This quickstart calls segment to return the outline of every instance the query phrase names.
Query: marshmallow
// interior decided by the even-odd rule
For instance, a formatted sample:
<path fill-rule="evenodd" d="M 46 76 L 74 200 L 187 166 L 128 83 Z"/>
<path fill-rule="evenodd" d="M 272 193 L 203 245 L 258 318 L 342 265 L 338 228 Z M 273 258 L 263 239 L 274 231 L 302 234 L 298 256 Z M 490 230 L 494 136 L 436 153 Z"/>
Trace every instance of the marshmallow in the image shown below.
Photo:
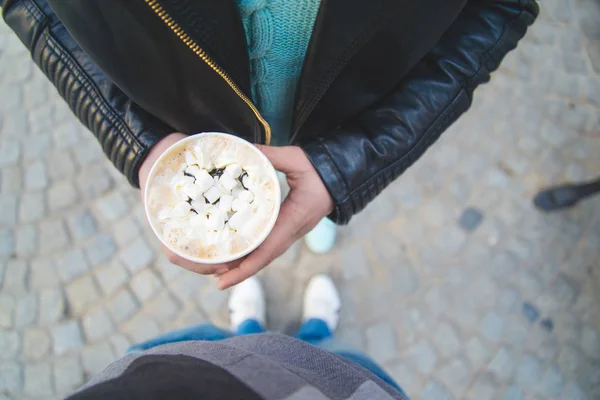
<path fill-rule="evenodd" d="M 187 216 L 191 209 L 191 207 L 189 203 L 185 202 L 179 202 L 173 209 L 173 216 L 181 218 L 183 218 Z"/>
<path fill-rule="evenodd" d="M 199 187 L 202 192 L 206 192 L 214 183 L 214 180 L 206 170 L 200 170 L 200 171 L 197 176 L 196 174 L 196 179 L 194 183 Z"/>
<path fill-rule="evenodd" d="M 240 194 L 245 190 L 241 185 L 237 185 L 232 191 L 232 196 L 234 199 L 239 197 Z"/>
<path fill-rule="evenodd" d="M 191 203 L 191 207 L 195 210 L 200 214 L 203 213 L 205 208 L 207 208 L 209 205 L 203 197 L 197 200 L 193 200 Z"/>
<path fill-rule="evenodd" d="M 233 203 L 233 197 L 230 195 L 224 195 L 220 198 L 218 206 L 220 210 L 226 212 L 231 211 L 232 201 Z"/>
<path fill-rule="evenodd" d="M 253 193 L 247 190 L 243 190 L 238 196 L 238 200 L 239 199 L 247 203 L 251 203 L 254 199 L 254 197 Z"/>
<path fill-rule="evenodd" d="M 242 172 L 242 167 L 238 164 L 229 164 L 225 169 L 224 173 L 228 175 L 233 178 L 239 178 Z"/>
<path fill-rule="evenodd" d="M 242 200 L 238 199 L 234 199 L 231 206 L 231 209 L 236 212 L 244 210 L 248 208 L 249 208 L 249 204 L 246 202 Z"/>
<path fill-rule="evenodd" d="M 248 220 L 249 214 L 247 211 L 239 211 L 241 212 L 237 212 L 231 216 L 228 222 L 228 226 L 232 229 L 236 231 L 242 227 L 244 223 Z"/>
<path fill-rule="evenodd" d="M 252 183 L 249 177 L 249 175 L 244 175 L 241 181 L 243 185 L 246 189 L 250 189 Z"/>
<path fill-rule="evenodd" d="M 206 217 L 204 214 L 199 214 L 194 216 L 190 218 L 189 223 L 191 227 L 196 229 L 199 228 L 203 227 L 205 225 Z"/>
<path fill-rule="evenodd" d="M 205 223 L 206 227 L 210 230 L 219 230 L 223 229 L 225 222 L 224 217 L 224 213 L 218 210 L 218 209 L 214 209 L 216 210 L 212 211 L 208 214 L 208 218 Z"/>
<path fill-rule="evenodd" d="M 198 164 L 198 160 L 196 159 L 195 155 L 190 152 L 186 152 L 185 155 L 185 163 L 189 166 L 196 165 Z"/>
<path fill-rule="evenodd" d="M 166 208 L 163 208 L 157 213 L 157 217 L 159 221 L 164 221 L 172 217 L 172 211 Z"/>
<path fill-rule="evenodd" d="M 186 184 L 181 190 L 182 192 L 193 200 L 197 200 L 198 199 L 202 196 L 203 192 L 199 186 L 194 184 Z"/>
<path fill-rule="evenodd" d="M 200 146 L 196 146 L 193 151 L 199 167 L 206 170 L 210 170 L 213 169 L 213 165 L 209 157 Z"/>
<path fill-rule="evenodd" d="M 228 193 L 230 193 L 234 187 L 238 184 L 238 181 L 230 176 L 230 175 L 224 173 L 219 179 L 219 183 L 222 188 Z"/>
<path fill-rule="evenodd" d="M 212 186 L 204 193 L 204 197 L 208 200 L 209 203 L 215 203 L 221 196 L 221 191 L 216 186 Z"/>
<path fill-rule="evenodd" d="M 185 170 L 185 173 L 191 175 L 195 178 L 201 173 L 202 169 L 201 169 L 196 165 L 190 165 L 192 166 L 188 166 Z"/>

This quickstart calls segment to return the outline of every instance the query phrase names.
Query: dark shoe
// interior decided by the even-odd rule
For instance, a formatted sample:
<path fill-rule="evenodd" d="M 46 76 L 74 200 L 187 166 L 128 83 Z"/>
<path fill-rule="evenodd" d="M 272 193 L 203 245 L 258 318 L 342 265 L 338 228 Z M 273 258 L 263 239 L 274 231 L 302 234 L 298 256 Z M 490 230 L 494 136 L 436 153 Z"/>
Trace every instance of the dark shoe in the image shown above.
<path fill-rule="evenodd" d="M 542 190 L 535 196 L 534 201 L 535 206 L 541 211 L 548 212 L 568 208 L 577 204 L 581 198 L 580 194 L 578 191 L 578 186 L 574 185 L 561 185 L 553 188 Z"/>

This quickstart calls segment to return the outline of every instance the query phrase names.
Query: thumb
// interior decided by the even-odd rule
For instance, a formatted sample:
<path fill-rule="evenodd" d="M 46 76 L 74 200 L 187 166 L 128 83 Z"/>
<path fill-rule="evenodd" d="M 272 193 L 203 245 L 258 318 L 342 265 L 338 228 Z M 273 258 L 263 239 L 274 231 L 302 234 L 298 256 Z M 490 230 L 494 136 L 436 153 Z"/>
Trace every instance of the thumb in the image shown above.
<path fill-rule="evenodd" d="M 303 152 L 298 146 L 284 146 L 280 147 L 263 145 L 256 145 L 265 155 L 273 165 L 275 169 L 286 174 L 297 170 L 297 158 L 302 156 Z"/>

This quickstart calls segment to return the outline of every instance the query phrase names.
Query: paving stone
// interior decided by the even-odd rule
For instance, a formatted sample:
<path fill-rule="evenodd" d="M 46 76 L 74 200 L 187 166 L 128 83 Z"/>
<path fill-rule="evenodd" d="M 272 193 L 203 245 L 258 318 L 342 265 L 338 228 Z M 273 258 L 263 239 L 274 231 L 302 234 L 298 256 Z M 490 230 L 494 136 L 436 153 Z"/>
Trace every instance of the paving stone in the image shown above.
<path fill-rule="evenodd" d="M 21 327 L 33 325 L 36 321 L 37 317 L 37 297 L 35 292 L 32 292 L 18 298 L 16 305 L 14 314 L 15 322 L 15 327 Z"/>
<path fill-rule="evenodd" d="M 562 273 L 559 273 L 552 285 L 551 290 L 556 298 L 559 299 L 560 303 L 566 308 L 572 305 L 576 302 L 581 290 L 580 285 L 578 282 Z"/>
<path fill-rule="evenodd" d="M 498 389 L 492 377 L 488 374 L 479 374 L 476 378 L 471 387 L 468 393 L 467 398 L 470 400 L 493 400 L 498 393 Z"/>
<path fill-rule="evenodd" d="M 80 348 L 84 346 L 84 344 L 81 329 L 77 320 L 69 320 L 53 327 L 51 333 L 53 341 L 53 350 L 56 355 L 61 355 Z"/>
<path fill-rule="evenodd" d="M 533 323 L 537 320 L 539 316 L 539 312 L 537 308 L 531 304 L 525 301 L 522 305 L 522 313 L 527 320 L 531 323 Z"/>
<path fill-rule="evenodd" d="M 35 397 L 36 398 L 49 398 L 53 393 L 53 388 L 50 363 L 42 362 L 44 363 L 32 364 L 26 364 L 24 370 L 24 387 L 23 391 L 27 394 Z"/>
<path fill-rule="evenodd" d="M 94 342 L 105 337 L 113 331 L 113 325 L 106 309 L 102 307 L 99 307 L 85 314 L 82 319 L 82 324 L 85 335 L 89 342 Z"/>
<path fill-rule="evenodd" d="M 517 347 L 521 346 L 525 344 L 528 337 L 529 333 L 531 327 L 527 321 L 519 315 L 514 314 L 507 317 L 503 332 L 503 341 L 510 343 L 514 346 Z"/>
<path fill-rule="evenodd" d="M 540 325 L 545 329 L 550 332 L 553 330 L 554 324 L 552 320 L 547 318 L 540 321 Z"/>
<path fill-rule="evenodd" d="M 366 335 L 367 351 L 373 358 L 379 362 L 385 362 L 395 357 L 397 353 L 397 344 L 393 328 L 389 323 L 382 322 L 375 325 L 372 325 L 366 328 Z"/>
<path fill-rule="evenodd" d="M 44 217 L 45 213 L 45 206 L 44 197 L 42 192 L 38 192 L 36 193 L 24 193 L 20 199 L 19 210 L 19 218 L 20 222 L 26 223 L 31 222 L 35 222 L 40 220 Z"/>
<path fill-rule="evenodd" d="M 41 359 L 48 354 L 51 344 L 51 340 L 49 335 L 44 329 L 38 328 L 25 329 L 23 336 L 23 355 L 26 359 L 33 360 L 37 360 Z"/>
<path fill-rule="evenodd" d="M 59 182 L 56 182 L 49 188 L 48 193 L 48 204 L 49 210 L 53 212 L 55 211 L 62 210 L 75 204 L 78 200 L 78 194 L 72 182 L 70 181 L 63 181 Z"/>
<path fill-rule="evenodd" d="M 448 392 L 444 386 L 432 380 L 423 391 L 422 400 L 452 400 L 454 397 Z"/>
<path fill-rule="evenodd" d="M 114 191 L 109 194 L 98 199 L 95 204 L 98 212 L 99 219 L 109 221 L 114 221 L 126 215 L 129 210 L 129 205 L 123 194 L 118 191 Z"/>
<path fill-rule="evenodd" d="M 402 389 L 407 395 L 411 396 L 421 391 L 422 380 L 413 367 L 411 367 L 402 362 L 396 361 L 384 366 L 384 368 L 401 387 Z"/>
<path fill-rule="evenodd" d="M 19 293 L 24 292 L 27 286 L 27 276 L 29 271 L 29 267 L 27 263 L 22 260 L 15 259 L 11 259 L 6 262 L 6 267 L 5 271 L 4 278 L 3 290 L 14 293 Z M 0 243 L 2 243 L 1 236 L 0 234 Z"/>
<path fill-rule="evenodd" d="M 515 363 L 514 356 L 507 348 L 501 347 L 496 354 L 492 360 L 489 365 L 489 371 L 499 380 L 503 382 L 509 382 L 514 372 L 515 367 Z"/>
<path fill-rule="evenodd" d="M 406 180 L 400 180 L 398 184 L 394 185 L 393 189 L 393 193 L 399 201 L 403 208 L 408 210 L 413 209 L 419 205 L 422 199 L 421 189 L 414 181 Z"/>
<path fill-rule="evenodd" d="M 77 183 L 80 193 L 87 198 L 97 198 L 114 187 L 114 180 L 103 164 L 96 164 L 87 167 L 77 178 Z"/>
<path fill-rule="evenodd" d="M 132 277 L 130 284 L 131 288 L 137 297 L 142 303 L 154 296 L 161 286 L 161 282 L 154 272 L 149 269 L 145 269 Z"/>
<path fill-rule="evenodd" d="M 524 398 L 521 389 L 515 386 L 509 386 L 504 393 L 504 396 L 501 398 L 504 400 L 523 400 Z"/>
<path fill-rule="evenodd" d="M 121 259 L 129 271 L 133 273 L 140 270 L 150 264 L 155 260 L 155 252 L 141 236 L 133 242 L 125 249 L 121 253 Z"/>
<path fill-rule="evenodd" d="M 40 250 L 41 253 L 49 253 L 63 248 L 69 244 L 69 239 L 62 221 L 60 220 L 43 220 L 40 224 L 39 232 Z"/>
<path fill-rule="evenodd" d="M 182 307 L 178 303 L 169 293 L 168 291 L 161 291 L 154 299 L 147 303 L 145 309 L 149 315 L 150 315 L 158 321 L 162 321 L 165 323 L 170 324 L 177 315 Z"/>
<path fill-rule="evenodd" d="M 57 286 L 59 283 L 59 278 L 54 260 L 47 258 L 36 258 L 30 262 L 29 285 L 30 289 L 37 290 L 43 288 L 51 288 Z"/>
<path fill-rule="evenodd" d="M 481 223 L 483 216 L 482 212 L 475 208 L 471 207 L 465 209 L 461 215 L 459 221 L 460 226 L 467 232 L 471 232 L 475 230 Z"/>
<path fill-rule="evenodd" d="M 502 313 L 511 313 L 517 311 L 520 304 L 520 296 L 517 289 L 511 286 L 502 290 L 499 294 L 497 299 L 496 310 Z"/>
<path fill-rule="evenodd" d="M 517 367 L 515 380 L 519 387 L 526 389 L 529 389 L 534 387 L 540 379 L 543 368 L 541 362 L 534 356 L 530 354 L 525 354 L 521 359 Z"/>
<path fill-rule="evenodd" d="M 114 239 L 119 246 L 124 247 L 140 235 L 140 228 L 138 224 L 132 216 L 127 216 L 129 217 L 122 218 L 113 224 L 111 231 Z"/>
<path fill-rule="evenodd" d="M 195 298 L 200 291 L 206 284 L 209 278 L 208 277 L 193 273 L 183 269 L 184 268 L 178 268 L 184 271 L 168 284 L 171 292 L 180 302 L 185 303 L 194 298 Z"/>
<path fill-rule="evenodd" d="M 19 226 L 15 231 L 15 251 L 18 257 L 23 257 L 35 254 L 37 250 L 38 235 L 35 226 L 31 225 L 25 225 L 23 226 Z"/>
<path fill-rule="evenodd" d="M 437 373 L 438 377 L 447 388 L 458 397 L 469 385 L 471 377 L 471 372 L 467 362 L 459 358 L 455 358 L 440 367 Z"/>
<path fill-rule="evenodd" d="M 48 178 L 46 168 L 43 162 L 39 160 L 28 163 L 25 169 L 24 182 L 25 189 L 31 191 L 40 190 L 46 188 L 48 185 Z"/>
<path fill-rule="evenodd" d="M 101 264 L 108 261 L 116 252 L 116 246 L 113 239 L 111 235 L 105 233 L 101 233 L 90 241 L 88 243 L 85 247 L 86 254 L 88 259 L 93 266 Z"/>
<path fill-rule="evenodd" d="M 218 314 L 224 308 L 226 303 L 229 296 L 229 292 L 218 290 L 214 284 L 210 284 L 204 286 L 201 291 L 200 302 L 201 308 L 205 311 L 210 315 Z"/>
<path fill-rule="evenodd" d="M 22 148 L 23 152 L 23 158 L 26 163 L 39 159 L 51 148 L 51 137 L 44 135 L 37 135 L 34 137 L 29 137 L 27 136 L 23 137 L 23 144 Z"/>
<path fill-rule="evenodd" d="M 426 339 L 421 340 L 408 351 L 414 364 L 419 371 L 424 374 L 431 374 L 435 367 L 437 363 L 437 355 L 435 351 Z"/>
<path fill-rule="evenodd" d="M 93 163 L 103 159 L 104 154 L 103 153 L 99 143 L 97 141 L 87 140 L 82 143 L 78 146 L 77 150 L 74 154 L 76 159 L 78 163 L 82 169 L 87 169 L 87 166 Z"/>
<path fill-rule="evenodd" d="M 59 258 L 56 263 L 57 270 L 60 277 L 63 282 L 67 283 L 87 273 L 89 269 L 89 264 L 82 250 L 80 249 L 73 249 L 66 252 L 63 257 Z"/>
<path fill-rule="evenodd" d="M 101 372 L 111 363 L 116 360 L 112 350 L 112 349 L 108 343 L 100 343 L 92 346 L 88 346 L 82 351 L 81 356 L 84 371 L 91 376 L 95 376 Z"/>
<path fill-rule="evenodd" d="M 56 150 L 46 154 L 46 163 L 49 176 L 54 181 L 65 179 L 70 179 L 72 180 L 77 171 L 71 152 L 64 150 Z"/>
<path fill-rule="evenodd" d="M 0 195 L 0 226 L 10 227 L 14 226 L 16 222 L 17 208 L 17 197 L 12 195 Z"/>
<path fill-rule="evenodd" d="M 75 121 L 55 127 L 53 134 L 54 143 L 57 148 L 68 148 L 73 146 L 78 143 L 80 135 L 78 131 L 82 129 L 81 124 Z"/>
<path fill-rule="evenodd" d="M 118 357 L 125 354 L 127 350 L 131 347 L 131 343 L 128 338 L 121 334 L 113 334 L 109 339 L 115 355 Z"/>
<path fill-rule="evenodd" d="M 130 337 L 134 343 L 140 343 L 156 336 L 160 335 L 160 330 L 155 320 L 150 317 L 143 314 L 137 314 L 123 325 L 122 331 Z"/>
<path fill-rule="evenodd" d="M 10 331 L 0 330 L 0 360 L 15 360 L 19 352 L 21 345 L 21 339 L 20 334 L 16 331 Z"/>
<path fill-rule="evenodd" d="M 139 308 L 139 306 L 135 298 L 131 292 L 127 289 L 123 289 L 109 302 L 108 308 L 114 320 L 119 323 L 127 319 L 137 312 Z"/>
<path fill-rule="evenodd" d="M 581 335 L 581 340 L 580 345 L 582 350 L 591 357 L 600 358 L 600 333 L 597 327 L 590 325 L 585 324 L 582 328 Z"/>
<path fill-rule="evenodd" d="M 93 235 L 98 230 L 96 221 L 92 215 L 86 210 L 84 210 L 68 215 L 66 220 L 70 235 L 75 241 L 81 241 Z"/>
<path fill-rule="evenodd" d="M 461 345 L 458 334 L 455 328 L 446 322 L 441 322 L 438 326 L 433 333 L 432 337 L 433 339 L 433 343 L 443 356 L 450 357 L 454 356 L 460 351 Z"/>
<path fill-rule="evenodd" d="M 66 291 L 69 307 L 74 313 L 79 314 L 85 310 L 92 303 L 99 299 L 98 289 L 90 276 L 87 275 L 72 282 L 66 286 Z"/>
<path fill-rule="evenodd" d="M 447 226 L 443 227 L 435 237 L 433 241 L 435 248 L 439 250 L 448 255 L 453 255 L 457 254 L 464 245 L 466 241 L 466 236 L 464 232 L 457 227 Z"/>
<path fill-rule="evenodd" d="M 15 243 L 14 236 L 12 232 L 8 230 L 0 229 L 0 257 L 6 258 L 14 254 L 15 247 Z"/>
<path fill-rule="evenodd" d="M 556 365 L 551 365 L 543 376 L 539 385 L 538 389 L 540 393 L 547 398 L 559 396 L 564 388 L 564 377 L 561 371 Z"/>
<path fill-rule="evenodd" d="M 80 387 L 85 382 L 83 368 L 79 359 L 77 356 L 69 356 L 56 359 L 53 363 L 53 377 L 57 393 L 68 393 Z"/>
<path fill-rule="evenodd" d="M 10 362 L 6 363 L 0 363 L 0 393 L 21 393 L 23 386 L 23 369 L 21 365 L 15 362 Z"/>
<path fill-rule="evenodd" d="M 339 258 L 344 277 L 347 279 L 357 279 L 366 277 L 370 275 L 370 268 L 369 263 L 363 248 L 357 244 L 349 248 L 340 254 Z"/>
<path fill-rule="evenodd" d="M 111 295 L 128 281 L 129 275 L 127 271 L 120 262 L 114 261 L 102 268 L 98 268 L 93 272 L 96 278 L 102 291 L 106 295 Z"/>
<path fill-rule="evenodd" d="M 21 193 L 22 179 L 22 175 L 20 167 L 16 166 L 11 167 L 3 167 L 0 171 L 0 192 L 8 195 Z"/>
<path fill-rule="evenodd" d="M 13 311 L 15 307 L 16 302 L 14 296 L 0 292 L 0 328 L 4 328 L 8 329 L 13 327 Z"/>
<path fill-rule="evenodd" d="M 42 289 L 39 293 L 39 320 L 41 324 L 51 324 L 59 321 L 65 316 L 65 305 L 63 293 L 59 288 L 52 288 L 50 289 Z"/>
<path fill-rule="evenodd" d="M 0 167 L 4 167 L 17 164 L 19 160 L 21 152 L 19 141 L 14 138 L 4 137 L 0 144 Z"/>
<path fill-rule="evenodd" d="M 572 382 L 568 383 L 563 392 L 562 398 L 572 400 L 586 400 L 589 398 L 588 397 L 581 387 L 579 387 L 576 383 Z"/>

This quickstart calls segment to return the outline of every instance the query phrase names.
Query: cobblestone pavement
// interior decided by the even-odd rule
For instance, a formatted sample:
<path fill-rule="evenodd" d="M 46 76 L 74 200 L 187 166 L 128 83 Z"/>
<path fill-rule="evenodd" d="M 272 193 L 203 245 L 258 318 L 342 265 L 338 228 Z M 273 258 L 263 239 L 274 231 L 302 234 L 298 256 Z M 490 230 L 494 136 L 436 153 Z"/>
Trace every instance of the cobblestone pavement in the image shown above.
<path fill-rule="evenodd" d="M 600 399 L 600 196 L 569 211 L 545 216 L 533 210 L 530 199 L 540 187 L 552 183 L 580 180 L 600 175 L 600 2 L 592 0 L 546 0 L 540 18 L 517 50 L 511 53 L 489 84 L 477 91 L 471 111 L 454 125 L 431 151 L 340 232 L 336 250 L 325 256 L 311 255 L 300 242 L 260 275 L 268 291 L 270 327 L 289 332 L 298 324 L 303 286 L 314 273 L 326 271 L 336 279 L 344 300 L 339 337 L 365 350 L 384 365 L 414 399 Z M 227 325 L 226 294 L 217 291 L 212 278 L 194 275 L 169 264 L 159 254 L 157 242 L 145 224 L 138 193 L 106 162 L 96 141 L 79 124 L 30 60 L 21 43 L 0 23 L 0 399 L 57 398 L 88 380 L 132 344 L 172 329 L 209 320 Z"/>

